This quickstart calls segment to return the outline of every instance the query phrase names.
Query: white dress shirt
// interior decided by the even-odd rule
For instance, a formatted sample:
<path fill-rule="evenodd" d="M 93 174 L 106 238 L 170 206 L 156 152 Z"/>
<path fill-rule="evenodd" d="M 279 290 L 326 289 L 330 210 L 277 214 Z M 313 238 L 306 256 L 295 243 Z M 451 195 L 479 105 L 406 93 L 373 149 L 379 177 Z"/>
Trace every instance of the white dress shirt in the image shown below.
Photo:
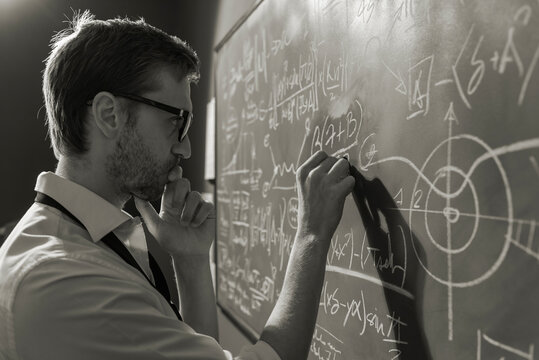
<path fill-rule="evenodd" d="M 32 205 L 0 248 L 0 359 L 52 359 L 56 360 L 79 359 L 206 359 L 232 359 L 232 355 L 226 351 L 211 337 L 196 333 L 188 324 L 179 321 L 167 302 L 141 274 L 99 240 L 112 231 L 127 247 L 150 278 L 145 236 L 140 219 L 133 218 L 86 188 L 49 172 L 40 174 L 34 189 L 53 198 L 85 225 L 85 229 L 57 209 L 38 203 Z M 275 351 L 265 342 L 259 341 L 255 345 L 244 347 L 237 359 L 280 359 Z"/>

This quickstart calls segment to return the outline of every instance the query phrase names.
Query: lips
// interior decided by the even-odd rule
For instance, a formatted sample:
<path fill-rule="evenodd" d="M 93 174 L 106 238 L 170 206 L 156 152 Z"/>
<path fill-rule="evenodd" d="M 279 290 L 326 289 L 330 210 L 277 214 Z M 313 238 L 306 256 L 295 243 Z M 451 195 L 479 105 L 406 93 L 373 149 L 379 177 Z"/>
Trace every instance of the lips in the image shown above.
<path fill-rule="evenodd" d="M 168 168 L 168 173 L 170 173 L 175 167 L 180 166 L 180 159 L 178 158 L 176 159 L 171 160 L 170 164 Z"/>

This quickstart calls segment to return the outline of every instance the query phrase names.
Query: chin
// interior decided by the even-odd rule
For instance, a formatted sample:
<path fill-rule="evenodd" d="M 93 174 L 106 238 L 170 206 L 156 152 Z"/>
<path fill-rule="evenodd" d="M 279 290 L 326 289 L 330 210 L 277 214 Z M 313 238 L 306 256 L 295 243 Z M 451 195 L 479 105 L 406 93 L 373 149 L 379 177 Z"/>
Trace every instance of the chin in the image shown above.
<path fill-rule="evenodd" d="M 155 186 L 138 188 L 135 190 L 131 192 L 134 196 L 140 199 L 147 201 L 151 201 L 151 202 L 159 200 L 161 198 L 164 191 L 164 185 L 159 187 Z"/>

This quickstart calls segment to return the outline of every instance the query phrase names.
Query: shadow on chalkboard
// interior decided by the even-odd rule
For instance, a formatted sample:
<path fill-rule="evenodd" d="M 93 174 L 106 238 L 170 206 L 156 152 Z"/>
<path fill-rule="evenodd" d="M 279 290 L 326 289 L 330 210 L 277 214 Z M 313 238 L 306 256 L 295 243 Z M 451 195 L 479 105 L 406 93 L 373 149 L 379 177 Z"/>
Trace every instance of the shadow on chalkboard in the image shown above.
<path fill-rule="evenodd" d="M 375 265 L 381 281 L 390 286 L 384 286 L 384 292 L 388 307 L 390 316 L 394 317 L 398 325 L 395 330 L 395 337 L 397 349 L 400 353 L 399 359 L 432 359 L 424 331 L 422 317 L 423 292 L 424 288 L 425 274 L 419 263 L 419 258 L 425 266 L 427 262 L 425 251 L 419 240 L 411 230 L 391 196 L 380 179 L 367 180 L 356 168 L 351 165 L 350 172 L 355 178 L 356 182 L 353 192 L 353 196 L 363 222 L 367 235 L 369 247 L 377 253 Z M 382 229 L 380 215 L 386 221 L 388 232 Z"/>

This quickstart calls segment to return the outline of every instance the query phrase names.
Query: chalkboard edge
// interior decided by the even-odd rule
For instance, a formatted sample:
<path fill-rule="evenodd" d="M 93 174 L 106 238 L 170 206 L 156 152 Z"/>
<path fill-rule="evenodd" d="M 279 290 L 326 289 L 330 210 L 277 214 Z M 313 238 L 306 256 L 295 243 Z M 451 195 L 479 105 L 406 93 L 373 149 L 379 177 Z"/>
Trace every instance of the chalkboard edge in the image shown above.
<path fill-rule="evenodd" d="M 256 1 L 247 12 L 243 15 L 238 20 L 232 27 L 224 36 L 218 43 L 214 48 L 214 50 L 217 54 L 222 47 L 239 28 L 250 16 L 258 7 L 264 0 L 256 0 Z"/>
<path fill-rule="evenodd" d="M 215 246 L 213 247 L 215 263 L 215 287 L 216 301 L 217 305 L 225 317 L 253 344 L 257 342 L 260 334 L 257 333 L 253 328 L 240 318 L 238 318 L 220 302 L 219 290 L 218 248 L 217 244 L 218 238 L 218 231 L 216 225 L 215 232 Z M 218 179 L 217 174 L 218 168 L 217 157 L 218 145 L 217 136 L 214 137 L 215 145 L 214 149 L 215 153 L 215 161 L 214 165 L 215 169 L 215 183 L 213 188 L 214 194 L 215 204 L 217 204 L 218 194 Z M 214 76 L 215 112 L 216 110 L 215 119 L 215 134 L 217 135 L 218 122 L 217 109 L 217 104 L 218 98 L 216 93 L 217 91 L 217 76 Z M 258 5 L 254 5 L 252 10 L 246 14 L 245 18 L 247 18 Z M 246 19 L 243 19 L 235 25 L 234 31 Z M 213 64 L 213 71 L 215 75 L 217 64 L 217 60 Z M 218 213 L 218 207 L 216 207 L 217 218 L 219 218 Z M 257 4 L 261 3 L 264 0 L 258 0 Z M 216 49 L 214 53 L 218 56 Z M 232 35 L 233 31 L 228 34 Z M 227 36 L 227 40 L 231 36 Z"/>
<path fill-rule="evenodd" d="M 235 317 L 233 313 L 226 308 L 224 304 L 222 304 L 217 300 L 217 305 L 228 320 L 232 322 L 235 327 L 253 344 L 257 342 L 259 338 L 259 334 L 251 327 L 244 321 L 239 318 Z"/>

